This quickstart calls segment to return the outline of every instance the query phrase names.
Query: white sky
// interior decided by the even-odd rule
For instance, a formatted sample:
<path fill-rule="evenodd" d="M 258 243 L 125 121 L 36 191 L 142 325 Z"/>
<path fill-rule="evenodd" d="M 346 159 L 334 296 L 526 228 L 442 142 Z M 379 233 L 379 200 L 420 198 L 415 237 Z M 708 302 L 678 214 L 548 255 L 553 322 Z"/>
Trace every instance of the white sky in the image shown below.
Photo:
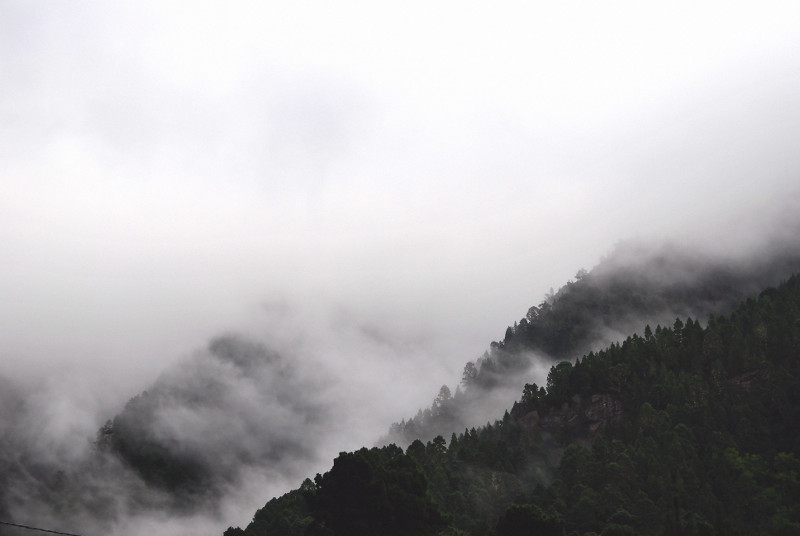
<path fill-rule="evenodd" d="M 800 169 L 800 3 L 792 2 L 467 2 L 5 2 L 0 5 L 0 374 L 93 370 L 95 383 L 130 397 L 169 362 L 196 349 L 222 330 L 250 330 L 285 343 L 316 338 L 311 347 L 321 349 L 343 318 L 398 347 L 432 362 L 433 373 L 418 385 L 426 402 L 442 382 L 452 383 L 464 362 L 476 357 L 551 286 L 559 287 L 581 267 L 590 267 L 620 239 L 698 236 L 724 247 L 758 238 L 751 230 L 796 193 Z M 390 376 L 400 369 L 380 366 Z"/>

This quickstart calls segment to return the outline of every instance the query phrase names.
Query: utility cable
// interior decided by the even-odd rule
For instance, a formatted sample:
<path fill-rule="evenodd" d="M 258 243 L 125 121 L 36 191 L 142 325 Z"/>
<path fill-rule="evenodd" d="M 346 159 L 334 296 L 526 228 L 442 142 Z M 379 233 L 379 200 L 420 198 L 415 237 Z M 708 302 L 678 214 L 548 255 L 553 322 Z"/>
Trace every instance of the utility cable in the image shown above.
<path fill-rule="evenodd" d="M 0 521 L 0 524 L 31 530 L 49 533 L 62 535 L 67 536 L 82 536 L 77 534 L 58 531 L 34 527 L 18 524 L 2 521 Z"/>

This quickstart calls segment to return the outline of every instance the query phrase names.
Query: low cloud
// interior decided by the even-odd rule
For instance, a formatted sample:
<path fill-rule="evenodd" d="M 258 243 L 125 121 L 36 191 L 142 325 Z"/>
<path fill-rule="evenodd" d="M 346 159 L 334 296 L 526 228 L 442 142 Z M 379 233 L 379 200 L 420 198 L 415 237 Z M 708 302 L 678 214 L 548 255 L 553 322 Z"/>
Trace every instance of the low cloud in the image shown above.
<path fill-rule="evenodd" d="M 525 6 L 476 9 L 416 2 L 395 7 L 246 3 L 224 9 L 193 3 L 80 6 L 9 1 L 0 6 L 0 67 L 8 75 L 0 90 L 0 191 L 0 377 L 0 465 L 16 484 L 3 492 L 0 513 L 82 534 L 91 521 L 77 512 L 108 511 L 97 531 L 124 534 L 201 532 L 217 534 L 229 524 L 243 524 L 268 497 L 325 468 L 339 451 L 371 444 L 394 422 L 427 405 L 442 384 L 455 385 L 467 360 L 475 360 L 552 287 L 556 288 L 626 239 L 657 245 L 668 239 L 717 258 L 764 259 L 797 233 L 799 109 L 797 8 L 755 10 L 726 6 L 722 25 L 718 8 L 694 7 L 689 17 L 678 8 Z M 145 389 L 156 403 L 146 433 L 208 466 L 221 493 L 212 518 L 162 509 L 176 500 L 148 486 L 131 465 L 94 451 L 95 433 Z M 197 390 L 208 393 L 192 405 L 179 402 Z M 692 277 L 664 267 L 657 277 Z M 211 339 L 238 348 L 229 355 Z M 251 370 L 245 355 L 265 364 Z"/>

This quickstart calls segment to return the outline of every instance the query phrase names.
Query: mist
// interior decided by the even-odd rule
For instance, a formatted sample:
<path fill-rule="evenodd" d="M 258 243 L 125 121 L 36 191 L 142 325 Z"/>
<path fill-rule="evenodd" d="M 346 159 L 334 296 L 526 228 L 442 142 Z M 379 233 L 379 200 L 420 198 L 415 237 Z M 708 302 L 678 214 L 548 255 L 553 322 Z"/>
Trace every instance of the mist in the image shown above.
<path fill-rule="evenodd" d="M 374 443 L 392 423 L 426 406 L 442 384 L 456 385 L 465 362 L 476 359 L 534 304 L 627 239 L 649 244 L 673 241 L 697 253 L 755 259 L 794 234 L 800 206 L 800 103 L 798 7 L 785 1 L 743 7 L 711 2 L 651 7 L 625 2 L 596 6 L 409 4 L 388 8 L 360 2 L 279 5 L 139 2 L 136 7 L 94 4 L 7 2 L 0 5 L 0 266 L 0 407 L 4 470 L 17 465 L 78 472 L 92 459 L 98 430 L 144 390 L 211 378 L 225 386 L 219 407 L 234 408 L 240 422 L 198 407 L 167 420 L 188 444 L 212 430 L 240 431 L 244 446 L 208 512 L 176 511 L 170 497 L 151 491 L 141 477 L 112 456 L 69 493 L 86 517 L 47 507 L 57 484 L 40 475 L 19 475 L 20 495 L 3 506 L 14 521 L 84 534 L 96 527 L 113 534 L 219 534 L 229 525 L 245 525 L 255 508 L 329 465 L 336 452 Z M 250 377 L 214 357 L 213 343 L 225 336 L 281 357 Z M 271 437 L 314 444 L 268 464 Z M 101 495 L 117 505 L 111 520 L 90 520 L 93 499 Z M 272 386 L 280 369 L 292 379 Z M 268 426 L 255 428 L 261 406 Z"/>

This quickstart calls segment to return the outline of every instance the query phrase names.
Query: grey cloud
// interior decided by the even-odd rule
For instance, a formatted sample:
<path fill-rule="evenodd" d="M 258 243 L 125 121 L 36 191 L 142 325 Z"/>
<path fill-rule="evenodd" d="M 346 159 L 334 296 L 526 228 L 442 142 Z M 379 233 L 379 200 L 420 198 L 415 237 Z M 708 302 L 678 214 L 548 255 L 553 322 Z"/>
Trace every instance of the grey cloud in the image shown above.
<path fill-rule="evenodd" d="M 201 453 L 207 439 L 219 453 L 226 443 L 207 431 L 218 427 L 246 439 L 219 460 L 229 468 L 248 458 L 268 457 L 271 436 L 260 427 L 262 408 L 290 446 L 306 440 L 290 423 L 297 418 L 326 439 L 287 473 L 266 469 L 220 509 L 235 512 L 237 501 L 286 489 L 295 475 L 323 468 L 328 455 L 374 441 L 389 424 L 425 405 L 442 384 L 458 378 L 461 368 L 543 295 L 610 250 L 617 240 L 675 241 L 728 258 L 758 257 L 796 232 L 798 157 L 797 55 L 796 8 L 748 10 L 726 5 L 724 26 L 713 9 L 698 6 L 690 15 L 638 6 L 619 11 L 589 6 L 579 13 L 556 6 L 473 10 L 413 3 L 388 12 L 377 6 L 314 6 L 248 4 L 226 7 L 145 2 L 135 6 L 55 3 L 45 5 L 11 1 L 0 6 L 0 161 L 4 173 L 0 191 L 0 373 L 16 386 L 3 389 L 3 436 L 10 451 L 33 444 L 44 464 L 81 466 L 94 432 L 160 374 L 180 393 L 209 382 L 219 390 L 213 404 L 168 405 L 152 431 Z M 124 496 L 139 497 L 144 486 L 136 474 L 108 458 L 69 499 L 112 503 L 118 534 L 144 534 L 166 521 L 156 507 L 162 495 L 144 499 L 140 517 L 125 517 Z M 262 355 L 243 345 L 236 365 L 208 351 L 186 356 L 225 331 L 274 349 L 282 358 L 248 378 L 246 356 Z M 13 456 L 2 462 L 28 484 L 42 476 Z M 194 531 L 209 526 L 203 518 L 183 519 Z M 122 475 L 108 488 L 101 472 Z M 253 504 L 242 503 L 237 515 L 251 515 Z M 64 511 L 39 512 L 55 522 Z"/>

